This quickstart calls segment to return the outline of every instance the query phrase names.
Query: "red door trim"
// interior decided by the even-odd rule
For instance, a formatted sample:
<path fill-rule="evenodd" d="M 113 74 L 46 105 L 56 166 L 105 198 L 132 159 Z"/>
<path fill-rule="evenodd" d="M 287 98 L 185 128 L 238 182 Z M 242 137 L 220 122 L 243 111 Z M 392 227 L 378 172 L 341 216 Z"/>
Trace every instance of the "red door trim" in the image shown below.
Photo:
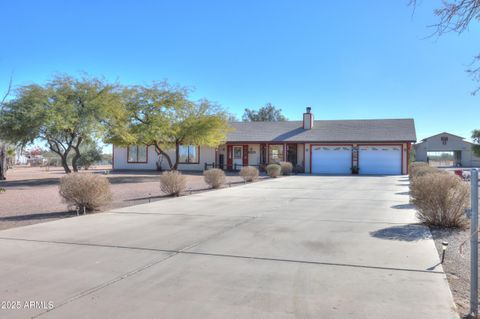
<path fill-rule="evenodd" d="M 232 170 L 233 168 L 233 145 L 227 145 L 227 170 Z"/>
<path fill-rule="evenodd" d="M 249 157 L 248 150 L 248 145 L 243 145 L 242 156 L 242 165 L 244 166 L 248 166 L 248 161 Z"/>

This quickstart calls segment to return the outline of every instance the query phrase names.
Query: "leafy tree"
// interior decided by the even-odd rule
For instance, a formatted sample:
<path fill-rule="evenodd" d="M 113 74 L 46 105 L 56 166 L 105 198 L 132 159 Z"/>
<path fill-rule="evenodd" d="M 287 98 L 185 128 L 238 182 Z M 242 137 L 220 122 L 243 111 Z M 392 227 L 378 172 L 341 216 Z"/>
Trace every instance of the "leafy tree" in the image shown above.
<path fill-rule="evenodd" d="M 472 150 L 476 156 L 480 157 L 480 129 L 477 129 L 472 132 L 472 138 L 475 144 L 475 145 L 472 146 Z"/>
<path fill-rule="evenodd" d="M 150 86 L 135 86 L 127 88 L 123 91 L 124 104 L 128 114 L 128 120 L 126 125 L 120 125 L 116 127 L 116 132 L 111 133 L 110 142 L 117 145 L 125 146 L 135 144 L 154 145 L 158 157 L 163 156 L 167 161 L 170 169 L 177 170 L 179 155 L 179 145 L 194 145 L 217 146 L 223 142 L 229 129 L 226 113 L 220 108 L 206 100 L 193 102 L 188 99 L 189 89 L 170 85 L 166 82 L 154 83 Z M 175 158 L 173 162 L 167 151 L 175 149 Z M 159 164 L 156 165 L 160 169 Z"/>
<path fill-rule="evenodd" d="M 43 86 L 36 84 L 23 86 L 17 89 L 15 98 L 1 105 L 0 112 L 0 137 L 12 143 L 25 145 L 38 140 L 44 141 L 50 150 L 59 156 L 66 174 L 71 172 L 67 159 L 70 153 L 74 154 L 71 158 L 71 164 L 74 171 L 78 171 L 78 162 L 81 156 L 81 145 L 100 138 L 107 129 L 117 126 L 122 121 L 123 111 L 120 98 L 115 86 L 104 83 L 101 79 L 83 77 L 79 79 L 65 75 L 58 76 Z"/>
<path fill-rule="evenodd" d="M 101 161 L 102 159 L 103 152 L 102 151 L 102 147 L 98 146 L 94 143 L 87 143 L 89 144 L 84 144 L 80 147 L 81 149 L 81 155 L 78 161 L 78 165 L 84 167 L 84 169 L 88 170 L 90 166 L 97 162 Z"/>
<path fill-rule="evenodd" d="M 282 113 L 282 109 L 278 109 L 270 103 L 267 103 L 264 107 L 260 107 L 258 111 L 251 109 L 246 108 L 243 117 L 243 121 L 251 122 L 264 121 L 286 121 L 287 119 Z"/>

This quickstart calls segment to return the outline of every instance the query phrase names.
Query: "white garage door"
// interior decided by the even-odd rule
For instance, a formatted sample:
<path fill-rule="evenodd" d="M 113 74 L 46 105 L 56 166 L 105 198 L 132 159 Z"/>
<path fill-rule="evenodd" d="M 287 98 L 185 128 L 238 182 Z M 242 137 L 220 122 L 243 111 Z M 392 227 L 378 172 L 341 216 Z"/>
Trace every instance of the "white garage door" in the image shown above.
<path fill-rule="evenodd" d="M 352 158 L 352 150 L 350 146 L 312 146 L 312 173 L 329 174 L 351 174 Z"/>
<path fill-rule="evenodd" d="M 401 160 L 402 162 L 401 146 L 361 146 L 359 149 L 359 174 L 388 175 L 397 175 L 401 174 Z"/>

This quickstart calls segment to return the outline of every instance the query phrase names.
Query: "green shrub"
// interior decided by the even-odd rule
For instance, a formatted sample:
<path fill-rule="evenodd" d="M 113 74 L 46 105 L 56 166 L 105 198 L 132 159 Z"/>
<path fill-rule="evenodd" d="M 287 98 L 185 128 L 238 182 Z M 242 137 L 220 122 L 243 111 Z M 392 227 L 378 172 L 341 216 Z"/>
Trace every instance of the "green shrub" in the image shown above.
<path fill-rule="evenodd" d="M 259 172 L 257 168 L 251 166 L 248 166 L 244 167 L 240 170 L 239 175 L 243 178 L 245 182 L 252 182 L 258 179 L 259 175 Z"/>
<path fill-rule="evenodd" d="M 281 171 L 282 175 L 286 176 L 291 175 L 293 170 L 293 166 L 292 163 L 288 162 L 279 162 L 280 168 L 281 166 Z"/>
<path fill-rule="evenodd" d="M 415 176 L 410 188 L 411 201 L 416 207 L 419 220 L 428 225 L 447 227 L 455 227 L 464 228 L 469 224 L 464 211 L 468 207 L 470 195 L 469 190 L 469 186 L 456 176 L 448 173 L 430 173 L 420 176 Z"/>
<path fill-rule="evenodd" d="M 99 207 L 108 203 L 112 200 L 112 196 L 110 188 L 110 184 L 108 180 L 105 176 L 99 175 L 80 173 L 72 173 L 65 176 L 60 179 L 59 192 L 64 202 L 74 207 L 80 212 L 97 210 Z"/>
<path fill-rule="evenodd" d="M 275 178 L 279 176 L 280 176 L 281 172 L 281 166 L 278 164 L 268 164 L 266 168 L 267 173 L 270 177 Z"/>
<path fill-rule="evenodd" d="M 163 173 L 160 177 L 160 187 L 161 191 L 168 195 L 175 196 L 180 196 L 180 194 L 186 190 L 186 177 L 182 175 L 179 171 L 168 171 Z"/>
<path fill-rule="evenodd" d="M 226 177 L 224 171 L 220 169 L 216 168 L 213 168 L 208 170 L 204 171 L 204 181 L 211 187 L 215 189 L 219 188 L 223 185 L 224 185 L 226 181 Z"/>

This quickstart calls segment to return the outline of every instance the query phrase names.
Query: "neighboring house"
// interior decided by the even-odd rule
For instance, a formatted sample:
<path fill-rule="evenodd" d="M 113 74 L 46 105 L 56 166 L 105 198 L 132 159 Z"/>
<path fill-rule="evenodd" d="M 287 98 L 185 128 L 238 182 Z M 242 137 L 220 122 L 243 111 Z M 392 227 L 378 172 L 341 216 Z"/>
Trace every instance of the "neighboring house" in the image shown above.
<path fill-rule="evenodd" d="M 428 162 L 428 152 L 453 152 L 454 156 L 454 166 L 473 167 L 480 167 L 480 157 L 475 156 L 472 150 L 473 143 L 464 140 L 464 138 L 447 132 L 443 132 L 424 139 L 421 142 L 414 145 L 416 161 Z"/>
<path fill-rule="evenodd" d="M 337 120 L 324 120 L 314 121 L 311 109 L 307 108 L 302 121 L 268 122 L 231 122 L 234 131 L 228 134 L 226 143 L 215 148 L 181 145 L 179 170 L 204 170 L 206 164 L 230 170 L 236 170 L 248 165 L 259 166 L 273 162 L 288 161 L 304 168 L 306 173 L 321 174 L 350 174 L 354 173 L 365 174 L 408 174 L 408 161 L 411 143 L 416 141 L 414 119 Z M 156 169 L 157 156 L 153 147 L 139 145 L 126 148 L 114 147 L 113 156 L 113 169 L 151 170 Z M 163 159 L 162 168 L 167 169 L 167 163 Z M 169 152 L 174 161 L 174 150 Z"/>

